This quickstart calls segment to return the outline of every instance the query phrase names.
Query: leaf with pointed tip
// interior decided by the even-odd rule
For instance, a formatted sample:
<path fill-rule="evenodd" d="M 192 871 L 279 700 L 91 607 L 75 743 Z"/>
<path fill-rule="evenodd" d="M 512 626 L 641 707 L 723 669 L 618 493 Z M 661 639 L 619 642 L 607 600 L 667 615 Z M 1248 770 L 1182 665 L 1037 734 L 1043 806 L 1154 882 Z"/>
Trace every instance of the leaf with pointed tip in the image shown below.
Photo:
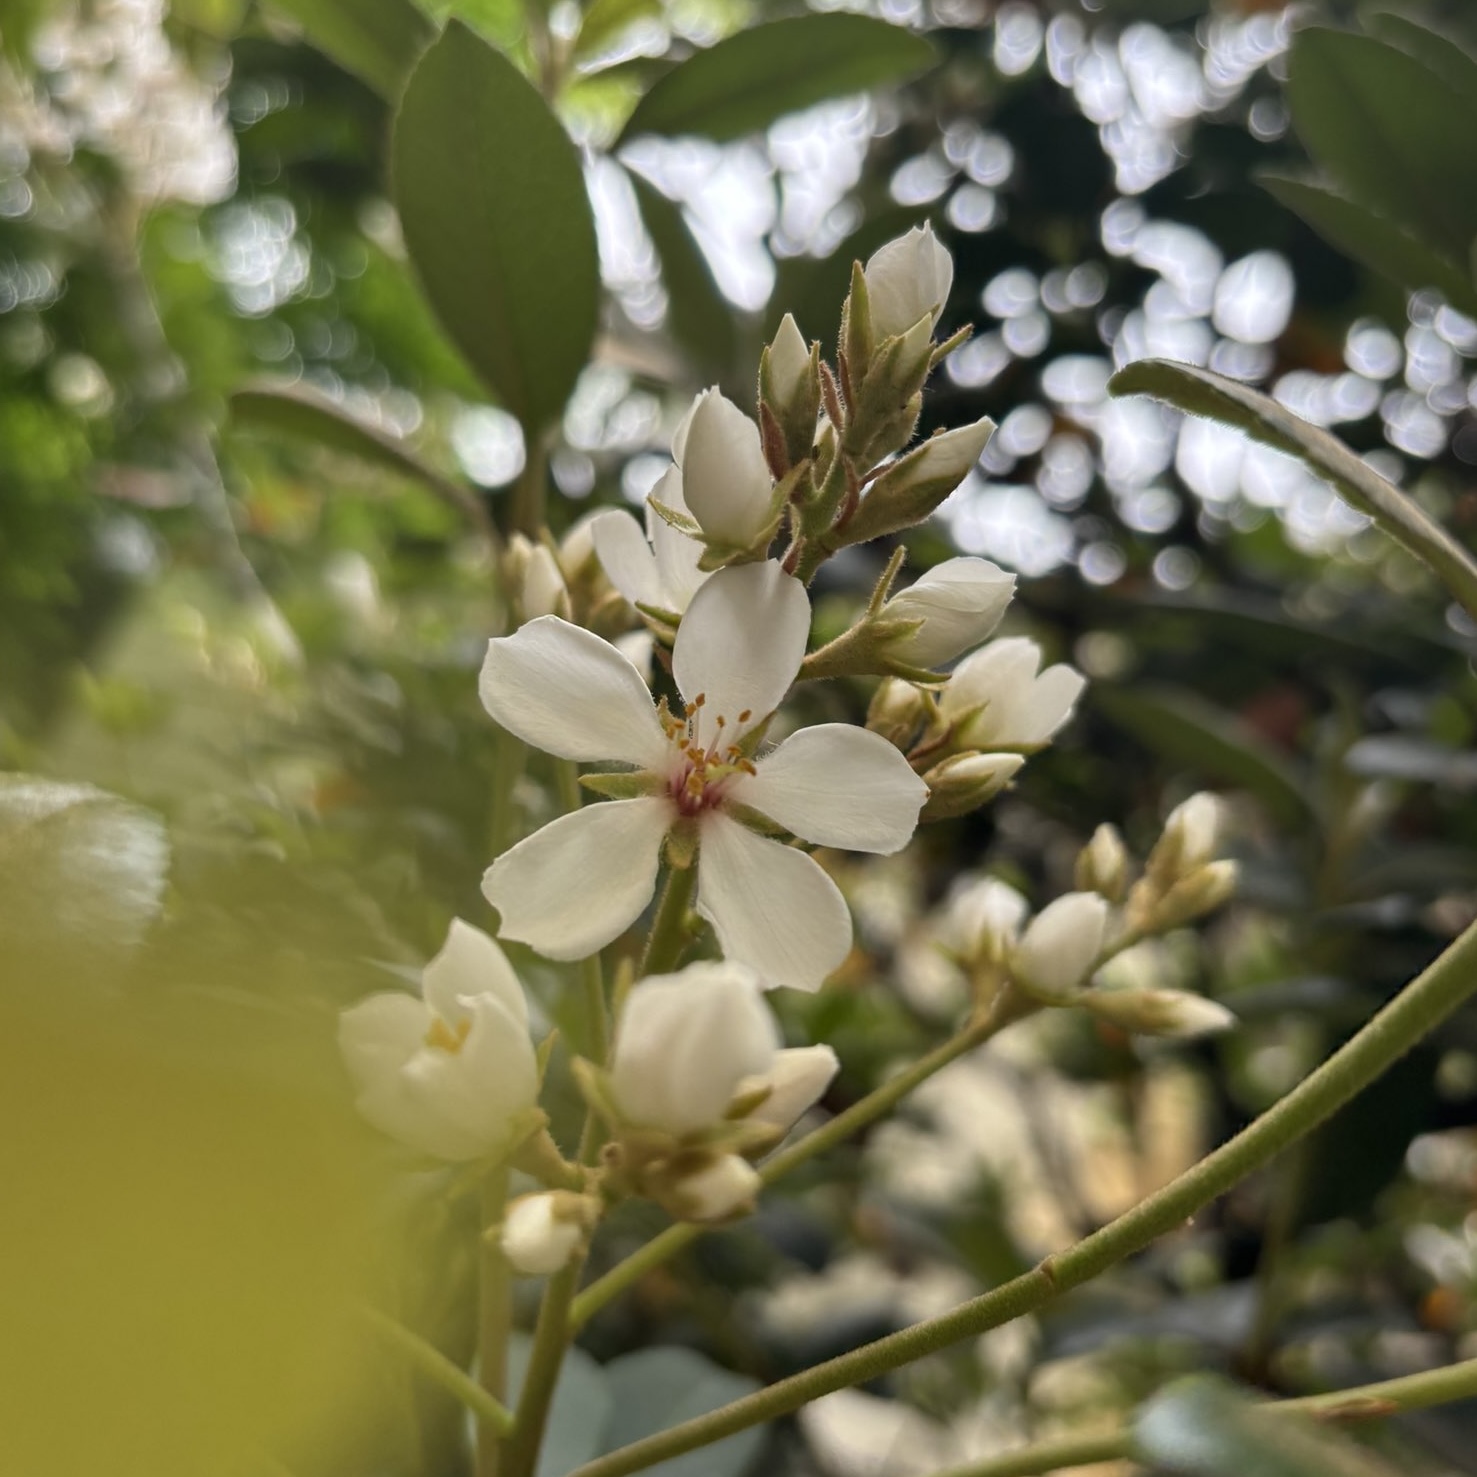
<path fill-rule="evenodd" d="M 1439 76 L 1452 88 L 1469 96 L 1477 95 L 1477 58 L 1454 40 L 1429 28 L 1410 16 L 1378 6 L 1366 6 L 1361 12 L 1365 29 L 1374 37 L 1406 52 Z"/>
<path fill-rule="evenodd" d="M 576 150 L 540 94 L 510 62 L 460 23 L 452 23 L 416 66 L 397 117 L 393 141 L 393 192 L 411 262 L 443 327 L 498 399 L 533 437 L 558 418 L 588 355 L 597 324 L 600 274 L 593 218 Z"/>
<path fill-rule="evenodd" d="M 621 142 L 642 134 L 695 135 L 722 143 L 765 128 L 781 117 L 834 97 L 860 92 L 923 71 L 936 59 L 933 47 L 920 36 L 869 16 L 844 11 L 785 18 L 745 30 L 693 55 L 656 81 L 635 109 L 621 134 Z"/>
<path fill-rule="evenodd" d="M 430 43 L 436 33 L 430 20 L 409 0 L 270 0 L 270 6 L 295 19 L 309 42 L 390 102 L 398 98 L 417 57 Z"/>
<path fill-rule="evenodd" d="M 1477 617 L 1477 560 L 1418 506 L 1331 434 L 1300 419 L 1271 398 L 1243 384 L 1198 367 L 1164 360 L 1139 360 L 1118 371 L 1108 383 L 1111 395 L 1147 394 L 1183 411 L 1239 428 L 1257 440 L 1299 459 L 1411 554 L 1429 566 L 1457 601 Z"/>

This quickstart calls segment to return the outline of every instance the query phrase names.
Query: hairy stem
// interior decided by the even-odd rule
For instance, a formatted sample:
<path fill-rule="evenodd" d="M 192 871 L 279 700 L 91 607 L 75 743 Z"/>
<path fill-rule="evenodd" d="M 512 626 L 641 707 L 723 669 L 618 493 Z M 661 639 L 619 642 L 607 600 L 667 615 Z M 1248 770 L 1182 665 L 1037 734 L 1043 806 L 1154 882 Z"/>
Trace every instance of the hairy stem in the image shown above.
<path fill-rule="evenodd" d="M 650 936 L 638 972 L 638 976 L 668 972 L 678 965 L 688 940 L 686 920 L 697 876 L 695 867 L 673 868 L 669 870 Z"/>
<path fill-rule="evenodd" d="M 949 1312 L 835 1358 L 714 1411 L 622 1448 L 576 1469 L 575 1477 L 622 1477 L 793 1411 L 820 1396 L 872 1379 L 1039 1308 L 1068 1289 L 1093 1278 L 1172 1230 L 1308 1133 L 1380 1075 L 1477 990 L 1477 924 L 1473 926 L 1340 1049 L 1268 1111 L 1194 1167 L 1108 1225 L 1029 1272 Z"/>

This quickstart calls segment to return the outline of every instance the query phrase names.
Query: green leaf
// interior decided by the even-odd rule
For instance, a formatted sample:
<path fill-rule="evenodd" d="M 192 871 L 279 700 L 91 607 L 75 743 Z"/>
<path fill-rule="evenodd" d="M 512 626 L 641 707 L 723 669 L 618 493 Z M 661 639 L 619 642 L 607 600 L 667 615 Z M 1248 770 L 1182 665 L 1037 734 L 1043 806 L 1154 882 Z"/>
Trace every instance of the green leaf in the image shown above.
<path fill-rule="evenodd" d="M 678 1347 L 655 1347 L 617 1358 L 603 1368 L 615 1401 L 605 1437 L 604 1450 L 615 1450 L 642 1438 L 707 1413 L 759 1389 L 758 1381 L 722 1368 L 694 1350 Z M 693 1452 L 649 1467 L 652 1477 L 737 1477 L 749 1467 L 764 1439 L 765 1427 L 754 1427 Z"/>
<path fill-rule="evenodd" d="M 397 100 L 416 59 L 436 34 L 431 23 L 410 0 L 269 0 L 270 7 L 296 20 L 309 42 L 388 100 Z"/>
<path fill-rule="evenodd" d="M 1404 51 L 1435 73 L 1451 88 L 1468 96 L 1477 95 L 1477 58 L 1452 39 L 1433 30 L 1404 14 L 1370 5 L 1362 11 L 1364 27 L 1372 36 Z"/>
<path fill-rule="evenodd" d="M 1255 793 L 1278 819 L 1289 825 L 1307 825 L 1312 817 L 1308 783 L 1299 769 L 1248 728 L 1236 715 L 1182 690 L 1157 684 L 1130 688 L 1093 687 L 1092 701 L 1109 719 L 1131 733 L 1151 749 L 1202 774 L 1230 782 Z"/>
<path fill-rule="evenodd" d="M 1183 411 L 1234 426 L 1260 441 L 1299 459 L 1410 553 L 1429 566 L 1451 594 L 1477 617 L 1477 564 L 1469 553 L 1402 492 L 1326 431 L 1306 423 L 1269 397 L 1242 384 L 1190 365 L 1152 359 L 1133 362 L 1113 376 L 1108 387 L 1113 395 L 1148 394 Z"/>
<path fill-rule="evenodd" d="M 13 961 L 19 953 L 39 951 L 50 961 L 59 955 L 88 971 L 116 961 L 120 952 L 138 944 L 159 912 L 169 863 L 169 845 L 162 822 L 153 814 L 93 786 L 13 773 L 0 776 L 0 958 Z"/>
<path fill-rule="evenodd" d="M 1396 222 L 1366 208 L 1316 180 L 1262 172 L 1257 177 L 1268 191 L 1339 249 L 1410 291 L 1435 286 L 1453 305 L 1466 312 L 1477 313 L 1477 293 L 1464 264 L 1434 250 Z"/>
<path fill-rule="evenodd" d="M 485 509 L 470 490 L 425 463 L 405 442 L 359 419 L 324 393 L 298 381 L 280 385 L 264 382 L 244 386 L 230 397 L 230 410 L 233 423 L 246 429 L 301 437 L 336 452 L 348 455 L 395 474 L 422 483 L 485 533 L 491 526 Z"/>
<path fill-rule="evenodd" d="M 640 21 L 648 19 L 658 20 L 664 15 L 661 0 L 595 0 L 585 12 L 573 45 L 573 56 L 576 62 L 585 62 L 609 50 L 626 30 Z"/>
<path fill-rule="evenodd" d="M 535 1477 L 563 1477 L 607 1449 L 606 1432 L 611 1420 L 614 1393 L 606 1371 L 579 1347 L 571 1347 L 565 1354 L 554 1390 Z M 509 1407 L 514 1409 L 529 1365 L 532 1341 L 528 1335 L 516 1332 L 509 1341 L 508 1358 Z"/>
<path fill-rule="evenodd" d="M 1193 1376 L 1170 1385 L 1141 1406 L 1133 1426 L 1137 1455 L 1146 1463 L 1192 1477 L 1367 1477 L 1396 1477 L 1393 1469 L 1346 1438 L 1314 1424 L 1313 1420 L 1284 1411 L 1272 1412 L 1239 1393 L 1229 1382 L 1211 1376 Z"/>
<path fill-rule="evenodd" d="M 700 369 L 721 377 L 735 358 L 735 330 L 733 310 L 718 288 L 705 257 L 684 220 L 680 207 L 635 173 L 630 175 L 643 222 L 656 248 L 669 301 L 668 322 L 672 333 Z"/>
<path fill-rule="evenodd" d="M 857 92 L 922 71 L 936 59 L 932 46 L 920 36 L 865 15 L 834 12 L 782 19 L 745 30 L 699 52 L 659 79 L 638 105 L 622 132 L 621 141 L 646 133 L 702 136 L 721 143 L 762 129 L 784 115 L 834 97 Z"/>
<path fill-rule="evenodd" d="M 1290 52 L 1287 94 L 1296 130 L 1311 153 L 1350 197 L 1372 210 L 1401 223 L 1448 254 L 1465 256 L 1477 232 L 1477 154 L 1470 145 L 1477 132 L 1477 97 L 1455 91 L 1440 76 L 1403 51 L 1367 36 L 1315 26 L 1297 32 Z"/>
<path fill-rule="evenodd" d="M 576 150 L 538 92 L 509 61 L 459 23 L 453 23 L 421 60 L 407 86 L 393 138 L 393 193 L 410 257 L 441 324 L 503 405 L 515 415 L 531 438 L 557 419 L 587 358 L 597 325 L 599 273 L 594 223 Z"/>

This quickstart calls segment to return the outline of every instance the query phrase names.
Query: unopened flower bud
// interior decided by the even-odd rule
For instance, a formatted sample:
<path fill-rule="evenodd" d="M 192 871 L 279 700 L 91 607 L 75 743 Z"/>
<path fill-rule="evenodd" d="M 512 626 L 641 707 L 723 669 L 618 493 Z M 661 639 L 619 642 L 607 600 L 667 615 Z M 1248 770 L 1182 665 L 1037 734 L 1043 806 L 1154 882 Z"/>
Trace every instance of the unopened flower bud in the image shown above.
<path fill-rule="evenodd" d="M 566 1191 L 550 1191 L 521 1196 L 510 1203 L 502 1228 L 500 1242 L 504 1256 L 516 1272 L 531 1276 L 549 1275 L 563 1269 L 581 1248 L 599 1216 L 599 1205 L 591 1197 Z"/>
<path fill-rule="evenodd" d="M 673 440 L 673 452 L 681 470 L 682 486 L 689 510 L 707 538 L 724 547 L 747 550 L 760 541 L 776 519 L 773 482 L 755 423 L 715 388 L 701 393 Z"/>
<path fill-rule="evenodd" d="M 1191 993 L 1168 989 L 1148 988 L 1118 990 L 1100 989 L 1087 992 L 1077 999 L 1095 1014 L 1129 1032 L 1179 1038 L 1191 1038 L 1217 1033 L 1237 1024 L 1235 1015 L 1223 1005 Z"/>
<path fill-rule="evenodd" d="M 1087 846 L 1080 852 L 1076 862 L 1075 879 L 1078 889 L 1097 893 L 1114 903 L 1122 901 L 1127 885 L 1128 855 L 1120 834 L 1113 825 L 1105 823 L 1097 828 Z"/>
<path fill-rule="evenodd" d="M 934 435 L 902 457 L 874 482 L 844 530 L 847 543 L 860 543 L 910 528 L 926 520 L 972 471 L 996 426 L 987 416 L 974 423 Z"/>
<path fill-rule="evenodd" d="M 868 707 L 866 727 L 882 736 L 901 750 L 906 750 L 927 718 L 929 709 L 926 695 L 915 685 L 898 678 L 886 678 L 879 685 Z"/>
<path fill-rule="evenodd" d="M 887 655 L 915 667 L 935 668 L 981 643 L 994 631 L 1014 593 L 1015 578 L 990 561 L 972 557 L 950 558 L 925 573 L 911 586 L 887 601 L 881 612 L 882 620 L 923 621 L 920 627 L 887 643 Z"/>
<path fill-rule="evenodd" d="M 533 542 L 521 534 L 514 534 L 510 540 L 505 558 L 505 571 L 510 597 L 520 621 L 526 622 L 545 615 L 557 615 L 565 619 L 570 617 L 570 601 L 564 578 L 554 554 L 543 544 Z"/>
<path fill-rule="evenodd" d="M 1166 931 L 1192 921 L 1222 906 L 1236 891 L 1239 869 L 1234 860 L 1222 860 L 1207 864 L 1183 876 L 1164 893 L 1153 909 L 1150 920 L 1154 931 Z"/>
<path fill-rule="evenodd" d="M 1039 672 L 1042 654 L 1038 645 L 1028 638 L 1014 637 L 994 640 L 964 660 L 953 672 L 939 700 L 941 713 L 954 724 L 954 742 L 959 748 L 1033 750 L 1042 747 L 1068 719 L 1085 685 L 1085 677 L 1064 663 Z"/>
<path fill-rule="evenodd" d="M 953 263 L 949 251 L 936 239 L 928 223 L 881 247 L 870 257 L 864 269 L 872 329 L 877 342 L 904 333 L 921 319 L 927 318 L 930 334 L 948 297 L 953 278 Z"/>
<path fill-rule="evenodd" d="M 1104 945 L 1109 916 L 1108 903 L 1095 893 L 1073 892 L 1056 899 L 1031 920 L 1010 958 L 1011 975 L 1027 992 L 1058 1003 L 1077 993 L 1095 969 Z"/>
<path fill-rule="evenodd" d="M 1162 833 L 1146 863 L 1146 873 L 1163 887 L 1214 860 L 1222 823 L 1222 801 L 1211 792 L 1198 792 L 1174 808 L 1167 819 Z"/>
<path fill-rule="evenodd" d="M 822 1097 L 839 1069 L 839 1062 L 833 1049 L 826 1045 L 779 1050 L 769 1072 L 761 1076 L 746 1078 L 739 1084 L 736 1096 L 742 1098 L 763 1090 L 767 1094 L 754 1109 L 743 1115 L 747 1121 L 770 1124 L 786 1132 Z"/>
<path fill-rule="evenodd" d="M 926 822 L 953 818 L 970 812 L 994 799 L 1013 779 L 1025 762 L 1021 755 L 968 752 L 952 756 L 931 767 L 922 776 L 929 789 L 929 796 L 920 815 L 920 821 Z"/>
<path fill-rule="evenodd" d="M 811 456 L 815 443 L 821 399 L 821 390 L 818 347 L 807 346 L 792 315 L 786 313 L 773 340 L 761 353 L 759 373 L 759 397 L 783 443 L 783 457 L 770 465 L 777 473 Z"/>
<path fill-rule="evenodd" d="M 994 878 L 985 877 L 971 883 L 954 896 L 946 911 L 945 934 L 952 951 L 965 963 L 982 962 L 993 965 L 1004 964 L 1017 943 L 1029 910 L 1027 899 L 1014 888 Z"/>
<path fill-rule="evenodd" d="M 707 1166 L 682 1178 L 668 1192 L 666 1203 L 673 1213 L 686 1220 L 708 1222 L 727 1220 L 752 1211 L 762 1184 L 759 1174 L 747 1160 L 736 1154 L 725 1154 L 715 1159 Z"/>

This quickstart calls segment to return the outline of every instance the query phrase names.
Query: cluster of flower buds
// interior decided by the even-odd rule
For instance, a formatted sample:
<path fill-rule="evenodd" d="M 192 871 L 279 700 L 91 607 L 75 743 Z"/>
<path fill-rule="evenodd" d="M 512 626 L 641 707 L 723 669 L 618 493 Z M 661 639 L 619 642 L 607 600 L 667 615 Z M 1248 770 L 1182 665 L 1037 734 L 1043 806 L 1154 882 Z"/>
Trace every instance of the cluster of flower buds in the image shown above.
<path fill-rule="evenodd" d="M 511 534 L 502 561 L 503 579 L 516 625 L 550 614 L 598 630 L 619 620 L 622 603 L 608 576 L 596 544 L 595 531 L 602 514 L 592 514 L 577 520 L 557 543 L 546 533 L 538 542 L 521 533 Z"/>
<path fill-rule="evenodd" d="M 704 1222 L 724 1221 L 751 1211 L 761 1181 L 753 1163 L 777 1146 L 795 1123 L 824 1093 L 839 1065 L 829 1046 L 784 1049 L 754 973 L 736 963 L 696 963 L 677 973 L 647 977 L 632 989 L 622 1008 L 609 1070 L 581 1063 L 580 1082 L 591 1105 L 608 1123 L 613 1137 L 606 1151 L 606 1184 L 613 1191 L 643 1195 L 663 1205 L 676 1218 Z"/>
<path fill-rule="evenodd" d="M 1210 793 L 1199 792 L 1174 808 L 1146 862 L 1143 876 L 1128 891 L 1125 906 L 1125 928 L 1136 937 L 1162 933 L 1192 921 L 1221 906 L 1234 892 L 1237 880 L 1237 863 L 1217 857 L 1223 823 L 1222 801 Z"/>

